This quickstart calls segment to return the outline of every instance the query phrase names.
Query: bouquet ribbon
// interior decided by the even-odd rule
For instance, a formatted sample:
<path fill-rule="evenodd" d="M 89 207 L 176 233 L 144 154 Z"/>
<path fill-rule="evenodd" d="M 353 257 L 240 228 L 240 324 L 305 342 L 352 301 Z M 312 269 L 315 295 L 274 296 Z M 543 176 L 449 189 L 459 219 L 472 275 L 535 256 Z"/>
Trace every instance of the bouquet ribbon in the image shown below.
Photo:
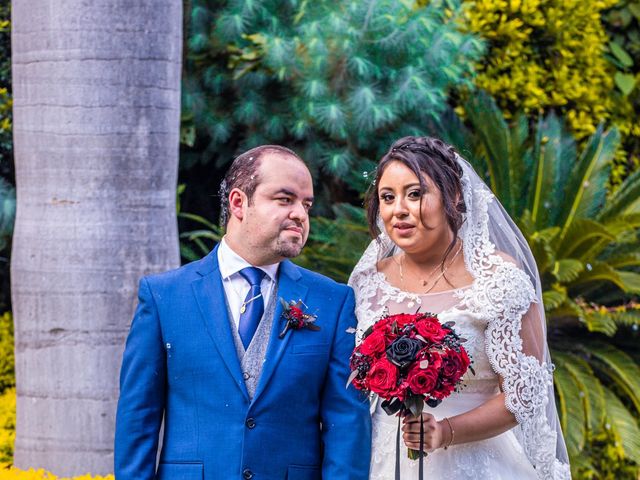
<path fill-rule="evenodd" d="M 401 480 L 400 469 L 400 440 L 401 422 L 402 414 L 405 410 L 402 404 L 399 400 L 395 399 L 395 401 L 390 402 L 385 400 L 381 405 L 381 406 L 386 413 L 390 415 L 398 413 L 398 422 L 396 438 L 396 448 L 395 471 L 395 480 Z M 422 416 L 420 416 L 420 433 L 419 456 L 418 458 L 419 462 L 419 480 L 423 480 L 424 476 L 424 425 Z"/>

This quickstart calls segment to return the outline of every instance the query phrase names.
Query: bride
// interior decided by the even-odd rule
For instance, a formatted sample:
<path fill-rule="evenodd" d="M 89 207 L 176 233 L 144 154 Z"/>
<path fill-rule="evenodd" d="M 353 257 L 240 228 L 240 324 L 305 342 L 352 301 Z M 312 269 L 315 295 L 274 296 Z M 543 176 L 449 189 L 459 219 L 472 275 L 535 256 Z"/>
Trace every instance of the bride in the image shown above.
<path fill-rule="evenodd" d="M 423 414 L 426 478 L 451 479 L 570 479 L 570 472 L 566 450 L 557 417 L 553 392 L 552 367 L 546 341 L 546 327 L 539 275 L 529 247 L 515 224 L 469 164 L 444 142 L 428 137 L 406 137 L 396 141 L 378 165 L 375 181 L 368 195 L 368 218 L 373 241 L 362 256 L 349 281 L 355 291 L 359 341 L 366 329 L 386 314 L 425 312 L 437 313 L 441 322 L 453 321 L 458 334 L 466 339 L 465 347 L 472 357 L 475 375 L 469 372 L 464 376 L 464 386 L 435 408 L 425 407 Z M 372 402 L 373 426 L 371 480 L 387 480 L 395 476 L 397 419 L 386 414 L 377 401 Z M 420 417 L 406 417 L 402 426 L 404 445 L 399 453 L 402 478 L 417 478 L 418 462 L 408 459 L 406 448 L 420 449 Z"/>

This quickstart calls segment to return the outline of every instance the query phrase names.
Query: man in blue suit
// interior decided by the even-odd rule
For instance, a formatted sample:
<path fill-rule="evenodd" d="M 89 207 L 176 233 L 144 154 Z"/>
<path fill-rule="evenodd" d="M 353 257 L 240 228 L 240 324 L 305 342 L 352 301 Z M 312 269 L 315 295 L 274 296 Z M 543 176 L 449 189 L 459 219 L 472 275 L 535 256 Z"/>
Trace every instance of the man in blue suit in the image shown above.
<path fill-rule="evenodd" d="M 239 156 L 231 166 L 222 187 L 226 234 L 218 246 L 204 259 L 163 274 L 142 278 L 139 288 L 139 303 L 128 337 L 122 365 L 115 442 L 115 472 L 117 480 L 242 480 L 368 479 L 370 455 L 370 421 L 367 401 L 347 384 L 350 354 L 354 345 L 354 335 L 348 331 L 355 326 L 354 297 L 350 288 L 297 266 L 287 260 L 299 254 L 309 234 L 309 213 L 313 200 L 312 176 L 297 154 L 281 146 L 260 146 Z M 306 328 L 284 328 L 287 321 L 285 304 L 295 303 L 316 317 L 317 330 Z M 156 467 L 158 442 L 164 416 L 163 447 Z"/>

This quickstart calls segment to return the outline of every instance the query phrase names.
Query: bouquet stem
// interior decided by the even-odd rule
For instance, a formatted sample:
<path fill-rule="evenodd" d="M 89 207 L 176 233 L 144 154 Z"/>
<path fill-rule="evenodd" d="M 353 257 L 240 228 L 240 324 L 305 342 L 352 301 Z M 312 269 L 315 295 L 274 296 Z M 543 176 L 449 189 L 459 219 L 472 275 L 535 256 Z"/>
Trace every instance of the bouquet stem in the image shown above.
<path fill-rule="evenodd" d="M 415 460 L 419 459 L 420 455 L 420 450 L 408 449 L 408 458 L 412 460 Z"/>

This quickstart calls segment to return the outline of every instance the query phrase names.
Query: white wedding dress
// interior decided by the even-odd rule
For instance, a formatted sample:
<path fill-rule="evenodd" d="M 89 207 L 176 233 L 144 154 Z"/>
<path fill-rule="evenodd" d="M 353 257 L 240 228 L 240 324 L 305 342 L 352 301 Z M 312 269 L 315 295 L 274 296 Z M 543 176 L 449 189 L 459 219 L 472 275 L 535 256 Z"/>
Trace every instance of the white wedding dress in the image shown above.
<path fill-rule="evenodd" d="M 383 232 L 372 241 L 355 268 L 349 281 L 355 292 L 358 323 L 355 342 L 360 342 L 365 331 L 386 314 L 425 312 L 437 313 L 441 322 L 454 321 L 456 332 L 468 340 L 464 345 L 471 356 L 476 374 L 469 372 L 464 376 L 464 387 L 447 398 L 436 408 L 424 407 L 438 419 L 464 413 L 480 405 L 502 390 L 506 407 L 514 416 L 519 425 L 504 433 L 485 440 L 455 445 L 429 453 L 425 460 L 425 479 L 510 479 L 569 480 L 571 476 L 566 449 L 557 416 L 553 386 L 553 369 L 546 340 L 546 325 L 539 274 L 532 253 L 521 233 L 488 188 L 466 161 L 458 156 L 458 161 L 463 170 L 462 185 L 466 209 L 465 220 L 457 236 L 462 242 L 465 267 L 474 279 L 471 285 L 458 290 L 420 295 L 402 291 L 390 285 L 377 269 L 379 261 L 401 252 Z M 387 415 L 374 400 L 372 405 L 373 425 L 371 480 L 392 480 L 395 475 L 397 417 Z M 401 478 L 417 479 L 419 461 L 408 459 L 406 448 L 401 441 Z"/>
<path fill-rule="evenodd" d="M 473 294 L 473 287 L 423 295 L 416 295 L 400 291 L 387 283 L 383 274 L 372 272 L 370 280 L 375 293 L 369 301 L 372 314 L 366 317 L 380 318 L 385 310 L 390 314 L 414 312 L 419 308 L 423 312 L 437 313 L 441 322 L 454 321 L 454 330 L 468 341 L 464 345 L 472 359 L 475 376 L 468 371 L 463 380 L 464 386 L 461 391 L 446 399 L 436 408 L 425 407 L 425 411 L 431 413 L 438 419 L 455 416 L 475 408 L 499 392 L 499 379 L 491 366 L 484 347 L 487 322 L 482 316 L 464 309 L 461 304 L 464 294 Z M 512 431 L 482 441 L 452 446 L 446 450 L 440 449 L 428 454 L 424 459 L 425 477 L 443 480 L 482 479 L 489 480 L 536 479 L 536 473 Z M 396 452 L 397 417 L 387 415 L 380 406 L 381 401 L 375 401 L 373 409 L 372 460 L 369 480 L 391 480 L 394 476 Z M 400 457 L 402 479 L 418 479 L 418 462 L 408 459 L 406 446 L 401 442 Z"/>

